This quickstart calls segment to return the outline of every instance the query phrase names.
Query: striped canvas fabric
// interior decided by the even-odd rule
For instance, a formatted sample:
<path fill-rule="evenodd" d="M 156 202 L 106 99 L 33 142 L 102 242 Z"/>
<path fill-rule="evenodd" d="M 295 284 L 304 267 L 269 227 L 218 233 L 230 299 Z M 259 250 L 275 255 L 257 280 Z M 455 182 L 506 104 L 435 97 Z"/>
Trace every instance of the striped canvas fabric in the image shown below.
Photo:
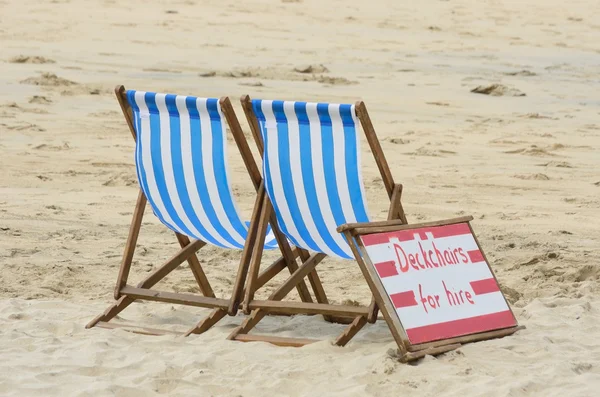
<path fill-rule="evenodd" d="M 360 172 L 360 149 L 354 105 L 260 100 L 252 100 L 252 106 L 259 123 L 264 142 L 264 154 L 263 169 L 266 190 L 275 210 L 281 230 L 295 245 L 313 252 L 321 252 L 338 258 L 353 259 L 352 252 L 344 236 L 337 232 L 336 228 L 344 223 L 369 221 L 366 200 Z"/>
<path fill-rule="evenodd" d="M 175 231 L 219 247 L 242 249 L 248 233 L 248 222 L 242 221 L 232 194 L 227 167 L 226 138 L 226 125 L 218 100 L 129 90 L 127 94 L 127 99 L 133 111 L 134 125 L 137 135 L 135 157 L 138 181 L 155 214 L 163 224 Z M 271 249 L 277 247 L 273 234 L 269 232 L 265 249 Z"/>

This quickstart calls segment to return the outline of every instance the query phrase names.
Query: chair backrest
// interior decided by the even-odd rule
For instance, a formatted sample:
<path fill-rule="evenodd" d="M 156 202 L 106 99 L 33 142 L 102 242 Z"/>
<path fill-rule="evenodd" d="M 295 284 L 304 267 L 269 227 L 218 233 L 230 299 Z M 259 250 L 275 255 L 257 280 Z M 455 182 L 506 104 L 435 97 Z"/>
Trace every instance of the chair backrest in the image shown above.
<path fill-rule="evenodd" d="M 264 143 L 263 171 L 266 190 L 274 208 L 281 230 L 295 245 L 314 252 L 319 252 L 345 259 L 354 259 L 351 250 L 344 236 L 336 231 L 337 227 L 345 223 L 368 222 L 367 203 L 360 171 L 360 142 L 354 105 L 261 100 L 252 100 L 252 108 L 258 122 Z"/>
<path fill-rule="evenodd" d="M 126 94 L 128 102 L 132 109 L 136 140 L 135 160 L 139 184 L 158 219 L 172 230 L 223 248 L 243 249 L 248 233 L 248 224 L 242 221 L 232 193 L 227 165 L 226 124 L 218 99 L 166 94 L 129 90 Z M 277 246 L 268 242 L 265 248 L 271 249 Z"/>

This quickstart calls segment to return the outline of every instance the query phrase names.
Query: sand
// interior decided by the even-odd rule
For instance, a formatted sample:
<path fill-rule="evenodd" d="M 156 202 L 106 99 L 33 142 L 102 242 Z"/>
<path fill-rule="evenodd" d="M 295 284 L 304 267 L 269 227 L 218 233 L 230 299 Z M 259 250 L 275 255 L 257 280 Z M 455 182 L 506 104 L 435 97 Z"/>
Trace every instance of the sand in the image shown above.
<path fill-rule="evenodd" d="M 599 10 L 595 1 L 534 0 L 527 2 L 470 1 L 466 0 L 418 2 L 284 0 L 280 1 L 64 1 L 0 0 L 0 396 L 312 396 L 316 395 L 489 396 L 596 396 L 600 387 L 600 209 L 600 116 L 597 86 L 600 35 Z M 410 223 L 468 215 L 518 319 L 527 328 L 510 337 L 463 346 L 459 350 L 410 365 L 398 363 L 393 339 L 383 322 L 368 326 L 343 349 L 330 343 L 343 326 L 329 324 L 320 317 L 268 318 L 259 325 L 260 332 L 322 338 L 321 342 L 301 348 L 283 348 L 261 343 L 245 344 L 224 339 L 245 316 L 227 317 L 201 337 L 145 336 L 119 330 L 83 329 L 86 323 L 113 302 L 112 293 L 137 192 L 131 138 L 111 90 L 117 83 L 135 89 L 205 96 L 231 96 L 244 130 L 249 131 L 237 99 L 243 94 L 264 98 L 342 102 L 365 100 L 396 181 L 405 184 L 404 205 Z M 145 217 L 131 277 L 134 283 L 178 248 L 174 236 L 151 215 Z M 331 300 L 369 302 L 369 293 L 354 262 L 329 260 L 318 267 Z M 135 304 L 121 317 L 153 326 L 185 331 L 208 311 L 156 303 Z M 217 293 L 227 295 L 240 254 L 209 247 L 201 257 Z M 365 186 L 373 218 L 384 219 L 386 209 L 383 186 L 363 140 Z M 252 187 L 239 158 L 232 155 L 234 187 L 241 210 L 249 218 L 253 198 Z M 161 284 L 164 290 L 198 292 L 188 268 L 184 266 Z"/>

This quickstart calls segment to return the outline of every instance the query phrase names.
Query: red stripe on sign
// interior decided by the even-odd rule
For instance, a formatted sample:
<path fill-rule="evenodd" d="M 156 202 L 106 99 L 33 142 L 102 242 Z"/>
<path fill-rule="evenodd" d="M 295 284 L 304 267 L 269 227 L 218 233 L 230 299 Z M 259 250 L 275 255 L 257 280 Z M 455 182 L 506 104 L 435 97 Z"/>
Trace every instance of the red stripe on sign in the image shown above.
<path fill-rule="evenodd" d="M 397 238 L 401 242 L 414 240 L 413 234 L 416 233 L 412 230 L 410 234 L 406 233 L 399 234 L 399 232 L 383 233 L 366 235 L 360 236 L 364 245 L 368 246 L 380 244 L 387 244 L 390 242 L 390 238 Z"/>
<path fill-rule="evenodd" d="M 439 238 L 463 235 L 471 233 L 468 223 L 460 223 L 458 224 L 430 227 L 425 227 L 421 228 L 404 230 L 393 232 L 364 235 L 360 237 L 362 240 L 364 245 L 368 246 L 380 244 L 385 244 L 389 243 L 390 238 L 396 238 L 401 242 L 414 240 L 414 235 L 417 234 L 421 240 L 428 240 L 426 233 L 431 233 L 434 238 Z"/>
<path fill-rule="evenodd" d="M 468 251 L 467 253 L 470 259 L 471 263 L 483 262 L 485 260 L 481 251 L 479 250 L 474 250 L 472 251 Z"/>
<path fill-rule="evenodd" d="M 486 279 L 475 281 L 470 282 L 471 287 L 476 295 L 488 294 L 489 293 L 497 292 L 500 290 L 498 285 L 494 277 Z"/>
<path fill-rule="evenodd" d="M 398 275 L 398 273 L 394 261 L 386 261 L 388 262 L 383 262 L 375 264 L 374 265 L 381 279 L 382 278 Z"/>
<path fill-rule="evenodd" d="M 408 329 L 406 331 L 411 344 L 416 344 L 451 338 L 476 333 L 516 326 L 516 321 L 511 311 L 506 311 L 473 317 Z"/>
<path fill-rule="evenodd" d="M 472 233 L 467 223 L 459 223 L 457 224 L 447 225 L 443 226 L 435 227 L 430 230 L 435 238 L 449 237 L 454 236 L 468 234 Z"/>
<path fill-rule="evenodd" d="M 415 292 L 411 290 L 407 291 L 390 295 L 392 301 L 395 307 L 398 308 L 408 307 L 417 305 L 416 299 L 414 293 Z"/>

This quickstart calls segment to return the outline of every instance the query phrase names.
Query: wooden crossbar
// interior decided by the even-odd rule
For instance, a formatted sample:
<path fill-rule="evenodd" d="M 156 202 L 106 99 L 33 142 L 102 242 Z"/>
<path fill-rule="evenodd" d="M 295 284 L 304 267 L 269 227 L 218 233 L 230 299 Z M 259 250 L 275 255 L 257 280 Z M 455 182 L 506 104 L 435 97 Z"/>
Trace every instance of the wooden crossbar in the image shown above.
<path fill-rule="evenodd" d="M 249 334 L 241 334 L 236 336 L 235 340 L 243 342 L 265 342 L 279 346 L 288 347 L 301 347 L 312 343 L 319 342 L 319 340 L 313 339 L 298 338 L 284 337 L 280 337 L 263 335 Z"/>
<path fill-rule="evenodd" d="M 248 305 L 252 309 L 261 309 L 267 312 L 272 313 L 303 314 L 325 314 L 335 315 L 343 317 L 366 316 L 368 313 L 368 308 L 364 307 L 345 305 L 335 305 L 315 303 L 276 301 L 265 300 L 267 301 L 253 301 Z"/>
<path fill-rule="evenodd" d="M 121 289 L 121 294 L 126 295 L 134 299 L 141 299 L 151 301 L 170 303 L 175 303 L 190 306 L 209 308 L 216 308 L 227 309 L 229 305 L 229 300 L 200 296 L 189 294 L 176 293 L 152 290 L 127 286 Z"/>

